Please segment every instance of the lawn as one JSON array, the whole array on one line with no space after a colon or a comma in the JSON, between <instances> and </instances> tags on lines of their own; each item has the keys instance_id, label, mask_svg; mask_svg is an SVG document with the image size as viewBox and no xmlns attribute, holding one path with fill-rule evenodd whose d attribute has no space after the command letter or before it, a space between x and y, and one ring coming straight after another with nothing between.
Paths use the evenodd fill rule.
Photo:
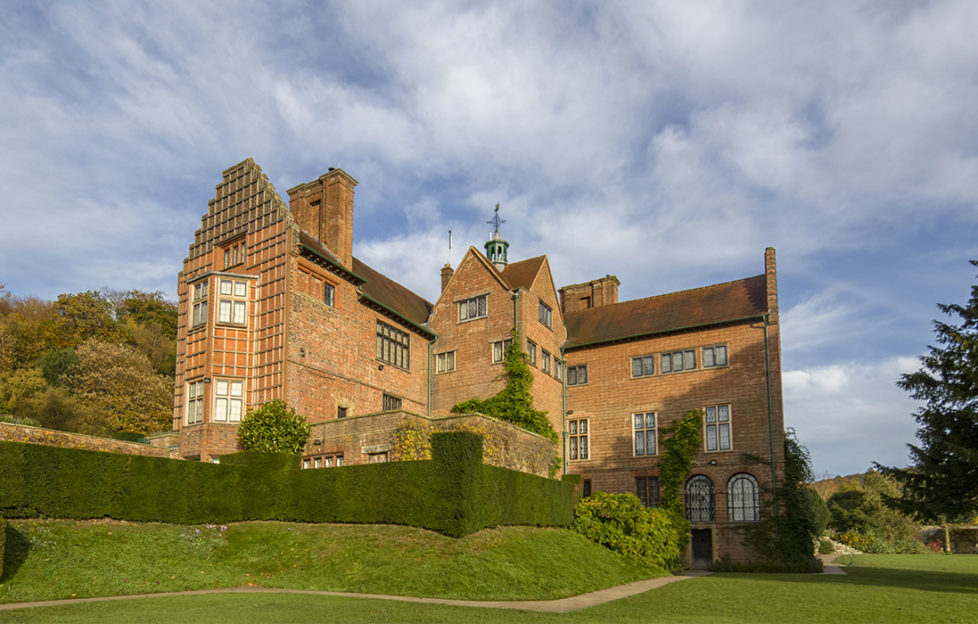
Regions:
<instances>
[{"instance_id":1,"label":"lawn","mask_svg":"<svg viewBox=\"0 0 978 624\"><path fill-rule=\"evenodd\" d=\"M410 622L414 624L479 622L522 623L576 622L673 623L833 623L942 624L975 622L978 611L978 557L966 555L925 555L903 556L869 555L856 557L846 576L720 574L676 583L616 602L561 615L363 599L274 594L244 595L213 595L167 598L154 598L26 609L1 612L4 623L133 622L151 623L188 622L226 623L259 621L271 624L304 621L356 623L365 622Z\"/></svg>"},{"instance_id":2,"label":"lawn","mask_svg":"<svg viewBox=\"0 0 978 624\"><path fill-rule=\"evenodd\" d=\"M11 520L8 525L4 576L0 585L0 603L246 586L251 585L285 588L472 599L547 599L573 595L666 573L639 565L590 542L572 531L526 527L506 527L481 531L459 540L412 527L367 525L315 525L269 522L192 526L107 521Z\"/></svg>"}]
</instances>

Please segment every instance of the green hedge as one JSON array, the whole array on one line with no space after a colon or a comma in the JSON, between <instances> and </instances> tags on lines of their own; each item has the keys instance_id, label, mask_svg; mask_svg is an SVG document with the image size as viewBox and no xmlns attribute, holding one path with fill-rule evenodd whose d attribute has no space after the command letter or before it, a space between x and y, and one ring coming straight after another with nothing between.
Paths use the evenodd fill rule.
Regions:
<instances>
[{"instance_id":1,"label":"green hedge","mask_svg":"<svg viewBox=\"0 0 978 624\"><path fill-rule=\"evenodd\" d=\"M6 520L2 517L0 517L0 580L3 576L5 551L6 533Z\"/></svg>"},{"instance_id":2,"label":"green hedge","mask_svg":"<svg viewBox=\"0 0 978 624\"><path fill-rule=\"evenodd\" d=\"M298 456L243 453L223 457L220 465L0 441L0 512L7 517L110 518L134 521L155 521L182 524L219 523L247 520L279 520L305 522L381 523L417 526L457 537L495 525L567 526L573 521L574 481L563 482L482 464L482 442L479 436L465 431L432 435L432 460L363 465L317 470L298 470Z\"/></svg>"}]
</instances>

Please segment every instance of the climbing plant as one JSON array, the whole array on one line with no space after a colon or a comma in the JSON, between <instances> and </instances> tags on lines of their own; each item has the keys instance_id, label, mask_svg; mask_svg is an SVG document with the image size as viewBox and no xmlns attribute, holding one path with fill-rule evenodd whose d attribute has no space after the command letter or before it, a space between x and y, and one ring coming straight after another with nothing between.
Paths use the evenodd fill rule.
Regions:
<instances>
[{"instance_id":1,"label":"climbing plant","mask_svg":"<svg viewBox=\"0 0 978 624\"><path fill-rule=\"evenodd\" d=\"M506 387L489 399L471 399L459 403L452 408L452 412L457 413L478 412L497 419L512 423L527 430L548 437L554 444L558 444L559 438L546 416L546 412L534 409L531 392L533 376L520 347L518 331L514 328L512 332L513 340L504 353L504 368L508 376Z\"/></svg>"},{"instance_id":2,"label":"climbing plant","mask_svg":"<svg viewBox=\"0 0 978 624\"><path fill-rule=\"evenodd\" d=\"M665 435L662 443L664 450L659 476L662 493L660 507L684 516L683 485L689 476L693 459L699 450L701 442L701 431L703 415L702 410L694 409L686 413L683 418L662 430Z\"/></svg>"}]
</instances>

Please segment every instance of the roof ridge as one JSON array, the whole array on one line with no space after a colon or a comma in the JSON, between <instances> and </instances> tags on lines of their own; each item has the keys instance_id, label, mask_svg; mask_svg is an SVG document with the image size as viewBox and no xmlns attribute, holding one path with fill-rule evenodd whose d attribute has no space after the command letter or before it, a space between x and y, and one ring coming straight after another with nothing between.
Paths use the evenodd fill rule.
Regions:
<instances>
[{"instance_id":1,"label":"roof ridge","mask_svg":"<svg viewBox=\"0 0 978 624\"><path fill-rule=\"evenodd\" d=\"M600 310L632 303L647 301L655 299L694 293L700 291L704 291L726 286L745 281L765 277L765 273L746 277L693 288L676 291L634 299L625 300L610 304L606 304L569 313L570 314L586 313L595 310Z\"/></svg>"}]
</instances>

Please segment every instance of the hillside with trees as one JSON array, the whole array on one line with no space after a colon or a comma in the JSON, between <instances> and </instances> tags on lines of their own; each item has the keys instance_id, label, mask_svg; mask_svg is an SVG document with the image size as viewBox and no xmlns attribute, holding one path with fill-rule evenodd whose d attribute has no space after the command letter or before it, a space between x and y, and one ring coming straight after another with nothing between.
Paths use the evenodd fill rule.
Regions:
<instances>
[{"instance_id":1,"label":"hillside with trees","mask_svg":"<svg viewBox=\"0 0 978 624\"><path fill-rule=\"evenodd\" d=\"M55 301L13 295L0 287L0 419L101 436L119 433L145 434L170 429L177 317L176 304L165 300L161 292L148 293L136 290L124 292L105 290L59 295Z\"/></svg>"}]
</instances>

